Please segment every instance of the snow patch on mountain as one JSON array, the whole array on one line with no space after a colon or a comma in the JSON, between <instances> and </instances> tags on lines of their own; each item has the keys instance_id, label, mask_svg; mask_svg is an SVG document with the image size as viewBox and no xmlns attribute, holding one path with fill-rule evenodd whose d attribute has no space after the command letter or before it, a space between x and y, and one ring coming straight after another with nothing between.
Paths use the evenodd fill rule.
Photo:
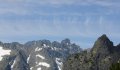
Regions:
<instances>
[{"instance_id":1,"label":"snow patch on mountain","mask_svg":"<svg viewBox=\"0 0 120 70\"><path fill-rule=\"evenodd\" d=\"M55 60L58 67L58 70L63 70L61 69L63 64L60 58L56 58L56 60Z\"/></svg>"},{"instance_id":2,"label":"snow patch on mountain","mask_svg":"<svg viewBox=\"0 0 120 70\"><path fill-rule=\"evenodd\" d=\"M32 67L29 69L32 70L34 68Z\"/></svg>"},{"instance_id":3,"label":"snow patch on mountain","mask_svg":"<svg viewBox=\"0 0 120 70\"><path fill-rule=\"evenodd\" d=\"M43 70L41 68L37 68L37 70Z\"/></svg>"},{"instance_id":4,"label":"snow patch on mountain","mask_svg":"<svg viewBox=\"0 0 120 70\"><path fill-rule=\"evenodd\" d=\"M29 55L27 59L27 64L29 62L30 58L31 55Z\"/></svg>"},{"instance_id":5,"label":"snow patch on mountain","mask_svg":"<svg viewBox=\"0 0 120 70\"><path fill-rule=\"evenodd\" d=\"M69 45L69 43L66 44Z\"/></svg>"},{"instance_id":6,"label":"snow patch on mountain","mask_svg":"<svg viewBox=\"0 0 120 70\"><path fill-rule=\"evenodd\" d=\"M44 49L45 48L48 48L49 46L45 44L43 44Z\"/></svg>"},{"instance_id":7,"label":"snow patch on mountain","mask_svg":"<svg viewBox=\"0 0 120 70\"><path fill-rule=\"evenodd\" d=\"M41 55L37 54L36 57L38 57L42 59L45 59L45 57Z\"/></svg>"},{"instance_id":8,"label":"snow patch on mountain","mask_svg":"<svg viewBox=\"0 0 120 70\"><path fill-rule=\"evenodd\" d=\"M7 50L3 49L4 48L0 46L0 62L2 60L4 55L10 55L11 50Z\"/></svg>"},{"instance_id":9,"label":"snow patch on mountain","mask_svg":"<svg viewBox=\"0 0 120 70\"><path fill-rule=\"evenodd\" d=\"M42 45L45 47L47 47L47 45L45 44Z\"/></svg>"},{"instance_id":10,"label":"snow patch on mountain","mask_svg":"<svg viewBox=\"0 0 120 70\"><path fill-rule=\"evenodd\" d=\"M49 68L50 66L51 65L45 62L40 62L39 61L38 66L43 66Z\"/></svg>"},{"instance_id":11,"label":"snow patch on mountain","mask_svg":"<svg viewBox=\"0 0 120 70\"><path fill-rule=\"evenodd\" d=\"M62 50L61 48L51 47L51 50L53 50L57 51Z\"/></svg>"},{"instance_id":12,"label":"snow patch on mountain","mask_svg":"<svg viewBox=\"0 0 120 70\"><path fill-rule=\"evenodd\" d=\"M16 62L16 61L15 59L12 65L11 64L11 68L12 70L14 66Z\"/></svg>"},{"instance_id":13,"label":"snow patch on mountain","mask_svg":"<svg viewBox=\"0 0 120 70\"><path fill-rule=\"evenodd\" d=\"M58 48L54 47L54 50L58 50Z\"/></svg>"},{"instance_id":14,"label":"snow patch on mountain","mask_svg":"<svg viewBox=\"0 0 120 70\"><path fill-rule=\"evenodd\" d=\"M38 47L34 50L37 51L41 51L43 49Z\"/></svg>"}]
</instances>

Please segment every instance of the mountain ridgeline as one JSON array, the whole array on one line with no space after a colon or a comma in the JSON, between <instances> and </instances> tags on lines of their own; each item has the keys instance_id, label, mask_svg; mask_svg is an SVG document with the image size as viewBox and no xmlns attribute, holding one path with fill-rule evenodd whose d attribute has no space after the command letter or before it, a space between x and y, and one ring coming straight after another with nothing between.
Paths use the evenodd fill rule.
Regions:
<instances>
[{"instance_id":1,"label":"mountain ridgeline","mask_svg":"<svg viewBox=\"0 0 120 70\"><path fill-rule=\"evenodd\" d=\"M17 42L9 43L4 43L0 42L0 70L120 70L120 44L116 46L113 45L113 42L108 39L108 38L105 34L100 37L99 37L91 49L86 50L82 50L79 46L74 43L71 43L69 39L65 39L60 42L54 41L55 42L51 42L48 40L42 40L34 41L30 41L24 44L21 44Z\"/></svg>"},{"instance_id":2,"label":"mountain ridgeline","mask_svg":"<svg viewBox=\"0 0 120 70\"><path fill-rule=\"evenodd\" d=\"M48 40L31 41L28 42L24 44L19 44L18 42L8 43L4 43L0 42L0 70L62 70L62 67L63 63L69 55L77 53L80 53L81 51L81 50L80 46L77 45L73 43L71 43L69 39L64 39L66 40L62 40L61 43L56 41L52 42L51 42Z\"/></svg>"},{"instance_id":3,"label":"mountain ridgeline","mask_svg":"<svg viewBox=\"0 0 120 70\"><path fill-rule=\"evenodd\" d=\"M120 60L120 45L115 46L114 47L113 42L111 42L105 34L103 35L102 36L98 38L93 47L89 52L87 51L83 51L80 53L75 54L68 57L66 61L64 62L63 66L63 70L120 70L120 62L119 64Z\"/></svg>"}]
</instances>

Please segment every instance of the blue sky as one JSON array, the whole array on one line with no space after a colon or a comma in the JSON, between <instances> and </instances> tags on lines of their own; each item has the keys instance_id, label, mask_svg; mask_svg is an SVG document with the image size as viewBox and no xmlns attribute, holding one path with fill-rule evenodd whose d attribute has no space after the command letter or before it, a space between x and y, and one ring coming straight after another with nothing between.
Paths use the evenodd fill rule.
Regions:
<instances>
[{"instance_id":1,"label":"blue sky","mask_svg":"<svg viewBox=\"0 0 120 70\"><path fill-rule=\"evenodd\" d=\"M92 47L96 39L103 34L107 34L107 35L114 43L116 46L120 41L120 1L118 0L0 0L0 41L5 42L12 42L17 41L23 43L27 42L27 41L44 39L48 39L52 41L56 40L59 41L64 40L62 39L67 38L71 39L72 42L74 42L79 45L83 48L88 48Z\"/></svg>"}]
</instances>

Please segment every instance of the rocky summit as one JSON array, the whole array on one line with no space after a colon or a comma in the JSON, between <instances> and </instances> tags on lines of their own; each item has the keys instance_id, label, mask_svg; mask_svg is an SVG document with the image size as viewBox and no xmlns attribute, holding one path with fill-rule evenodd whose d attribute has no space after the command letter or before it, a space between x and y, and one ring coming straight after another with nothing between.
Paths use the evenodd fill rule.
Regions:
<instances>
[{"instance_id":1,"label":"rocky summit","mask_svg":"<svg viewBox=\"0 0 120 70\"><path fill-rule=\"evenodd\" d=\"M0 42L0 70L62 70L63 63L69 55L77 53L80 53L81 49L80 46L77 45L73 43L71 43L69 39L65 39L65 40L60 41L62 42L56 42L58 41L51 42L48 40L31 41L28 42L24 44L21 44L17 42L9 43L4 43Z\"/></svg>"},{"instance_id":2,"label":"rocky summit","mask_svg":"<svg viewBox=\"0 0 120 70\"><path fill-rule=\"evenodd\" d=\"M68 57L66 61L64 62L63 66L63 70L120 70L120 62L119 64L120 58L120 45L115 46L114 47L113 42L110 41L108 37L104 34L103 36L102 34L102 36L98 38L93 47L89 52L85 50L86 51L83 51L80 53L75 54Z\"/></svg>"}]
</instances>

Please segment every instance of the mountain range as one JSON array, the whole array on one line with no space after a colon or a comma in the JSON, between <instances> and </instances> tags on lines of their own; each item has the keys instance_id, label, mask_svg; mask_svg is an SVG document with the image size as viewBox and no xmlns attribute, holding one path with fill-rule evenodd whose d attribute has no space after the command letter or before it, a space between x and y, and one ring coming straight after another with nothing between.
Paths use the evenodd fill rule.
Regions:
<instances>
[{"instance_id":1,"label":"mountain range","mask_svg":"<svg viewBox=\"0 0 120 70\"><path fill-rule=\"evenodd\" d=\"M87 48L89 49L83 50L79 46L74 43L70 43L72 42L67 38L63 40L60 42L54 41L52 42L48 40L44 40L32 41L26 42L25 44L21 44L17 42L7 43L0 42L0 70L120 70L120 44L115 46L114 45L112 41L104 34L98 38L95 42L95 43L92 48Z\"/></svg>"},{"instance_id":2,"label":"mountain range","mask_svg":"<svg viewBox=\"0 0 120 70\"><path fill-rule=\"evenodd\" d=\"M51 42L48 40L42 40L34 41L30 41L24 44L21 44L17 42L7 43L0 42L0 70L62 70L62 67L63 63L69 55L77 53L79 53L83 50L79 47L81 46L76 45L75 43L71 43L69 39L65 39L60 42L54 41L55 42Z\"/></svg>"}]
</instances>

